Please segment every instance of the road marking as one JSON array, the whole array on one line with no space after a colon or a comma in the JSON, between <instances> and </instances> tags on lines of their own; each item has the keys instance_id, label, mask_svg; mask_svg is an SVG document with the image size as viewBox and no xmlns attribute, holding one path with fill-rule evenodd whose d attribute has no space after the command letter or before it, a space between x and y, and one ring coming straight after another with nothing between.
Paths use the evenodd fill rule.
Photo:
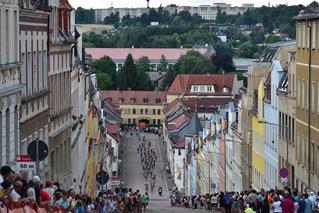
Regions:
<instances>
[{"instance_id":1,"label":"road marking","mask_svg":"<svg viewBox=\"0 0 319 213\"><path fill-rule=\"evenodd\" d=\"M159 137L157 137L157 144L159 152L160 157L162 164L163 167L161 167L164 168L164 163L162 158L161 149L159 145ZM163 169L162 172L163 172L164 180L165 185L168 193L169 193L168 187L165 174L165 170Z\"/></svg>"}]
</instances>

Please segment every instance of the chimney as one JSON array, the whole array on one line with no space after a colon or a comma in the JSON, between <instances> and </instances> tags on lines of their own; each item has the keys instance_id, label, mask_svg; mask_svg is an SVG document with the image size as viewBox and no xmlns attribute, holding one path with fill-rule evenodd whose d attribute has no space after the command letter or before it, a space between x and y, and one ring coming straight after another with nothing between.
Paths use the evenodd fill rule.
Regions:
<instances>
[{"instance_id":1,"label":"chimney","mask_svg":"<svg viewBox=\"0 0 319 213\"><path fill-rule=\"evenodd\" d=\"M134 45L133 44L131 49L134 49Z\"/></svg>"},{"instance_id":2,"label":"chimney","mask_svg":"<svg viewBox=\"0 0 319 213\"><path fill-rule=\"evenodd\" d=\"M180 49L183 49L183 46L181 46Z\"/></svg>"}]
</instances>

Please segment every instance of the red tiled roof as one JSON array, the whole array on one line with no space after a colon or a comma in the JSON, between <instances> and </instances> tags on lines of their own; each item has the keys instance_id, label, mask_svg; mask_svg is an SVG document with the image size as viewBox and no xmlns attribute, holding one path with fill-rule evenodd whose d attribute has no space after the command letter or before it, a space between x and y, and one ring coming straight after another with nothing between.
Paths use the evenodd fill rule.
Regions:
<instances>
[{"instance_id":1,"label":"red tiled roof","mask_svg":"<svg viewBox=\"0 0 319 213\"><path fill-rule=\"evenodd\" d=\"M101 98L106 100L110 103L116 108L120 103L127 104L143 104L158 105L162 105L164 101L165 103L166 101L166 96L165 92L157 91L127 91L107 90L103 90L105 91L101 91ZM158 98L159 103L155 103ZM147 103L144 103L144 100L147 100Z\"/></svg>"},{"instance_id":2,"label":"red tiled roof","mask_svg":"<svg viewBox=\"0 0 319 213\"><path fill-rule=\"evenodd\" d=\"M98 59L104 56L108 56L114 60L124 60L126 59L128 54L131 53L134 60L135 59L136 60L144 56L146 56L151 60L160 60L163 54L167 60L177 60L181 57L180 56L184 55L189 51L193 49L169 48L86 48L85 50L87 54L91 55L93 59ZM202 54L206 54L207 50L206 48L201 48L197 49L194 49Z\"/></svg>"},{"instance_id":3,"label":"red tiled roof","mask_svg":"<svg viewBox=\"0 0 319 213\"><path fill-rule=\"evenodd\" d=\"M185 138L183 137L181 138L180 138L176 144L172 146L172 148L183 149L185 149Z\"/></svg>"},{"instance_id":4,"label":"red tiled roof","mask_svg":"<svg viewBox=\"0 0 319 213\"><path fill-rule=\"evenodd\" d=\"M235 78L235 75L209 74L180 74L178 75L177 75L167 92L167 94L178 95L186 94L211 95L213 94L211 93L191 93L191 86L194 85L214 85L215 87L215 93L223 93L223 88L225 87L229 88L231 92Z\"/></svg>"},{"instance_id":5,"label":"red tiled roof","mask_svg":"<svg viewBox=\"0 0 319 213\"><path fill-rule=\"evenodd\" d=\"M187 108L189 109L187 110L192 112L199 111L197 112L205 111L209 111L211 107L220 106L228 104L228 103L234 99L231 98L190 98L182 100L183 105Z\"/></svg>"},{"instance_id":6,"label":"red tiled roof","mask_svg":"<svg viewBox=\"0 0 319 213\"><path fill-rule=\"evenodd\" d=\"M119 137L119 125L115 124L111 124L110 123L106 124L107 133L111 135L117 139L118 141Z\"/></svg>"}]
</instances>

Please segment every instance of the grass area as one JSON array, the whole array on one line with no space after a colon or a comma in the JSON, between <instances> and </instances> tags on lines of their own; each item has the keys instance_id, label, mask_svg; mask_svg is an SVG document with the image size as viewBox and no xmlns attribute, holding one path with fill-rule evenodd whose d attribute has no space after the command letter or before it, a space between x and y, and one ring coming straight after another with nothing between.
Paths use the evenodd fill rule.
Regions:
<instances>
[{"instance_id":1,"label":"grass area","mask_svg":"<svg viewBox=\"0 0 319 213\"><path fill-rule=\"evenodd\" d=\"M111 25L95 24L79 24L81 25L77 25L79 26L81 31L83 32L81 33L91 32L100 33L105 30L107 30L108 31L113 29L113 26Z\"/></svg>"}]
</instances>

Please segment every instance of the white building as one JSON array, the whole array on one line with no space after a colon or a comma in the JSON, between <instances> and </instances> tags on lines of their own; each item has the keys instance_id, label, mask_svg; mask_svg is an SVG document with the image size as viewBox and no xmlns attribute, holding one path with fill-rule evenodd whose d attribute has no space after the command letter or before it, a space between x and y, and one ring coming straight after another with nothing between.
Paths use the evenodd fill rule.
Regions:
<instances>
[{"instance_id":1,"label":"white building","mask_svg":"<svg viewBox=\"0 0 319 213\"><path fill-rule=\"evenodd\" d=\"M19 50L19 13L18 0L0 0L0 78L0 151L0 165L14 165L16 157L19 153L19 113L21 101L21 90L23 86L20 83L20 73Z\"/></svg>"},{"instance_id":2,"label":"white building","mask_svg":"<svg viewBox=\"0 0 319 213\"><path fill-rule=\"evenodd\" d=\"M110 16L113 12L113 14L117 14L117 12L121 21L123 17L127 15L130 15L130 17L141 17L143 13L148 13L149 9L147 8L117 8L109 7L111 8L101 9L96 9L95 12L95 22L97 23L104 22L105 17Z\"/></svg>"}]
</instances>

